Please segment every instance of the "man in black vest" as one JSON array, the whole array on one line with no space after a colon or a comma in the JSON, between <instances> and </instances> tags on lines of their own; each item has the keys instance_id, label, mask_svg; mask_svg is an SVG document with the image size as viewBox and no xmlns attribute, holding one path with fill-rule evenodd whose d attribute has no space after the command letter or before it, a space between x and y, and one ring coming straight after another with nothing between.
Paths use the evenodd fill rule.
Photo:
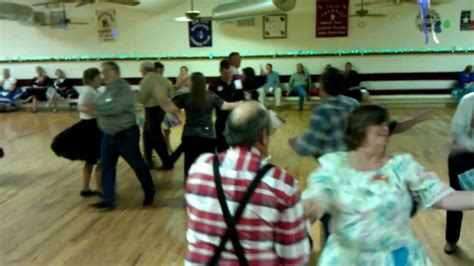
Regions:
<instances>
[{"instance_id":1,"label":"man in black vest","mask_svg":"<svg viewBox=\"0 0 474 266\"><path fill-rule=\"evenodd\" d=\"M214 83L209 86L209 90L213 92L217 95L223 100L227 102L236 102L244 100L244 95L243 90L238 90L236 89L231 67L229 60L225 59L220 62L220 76ZM215 127L217 139L217 149L219 153L225 150L229 147L227 143L223 134L225 127L226 122L230 112L217 109L216 112L216 116Z\"/></svg>"}]
</instances>

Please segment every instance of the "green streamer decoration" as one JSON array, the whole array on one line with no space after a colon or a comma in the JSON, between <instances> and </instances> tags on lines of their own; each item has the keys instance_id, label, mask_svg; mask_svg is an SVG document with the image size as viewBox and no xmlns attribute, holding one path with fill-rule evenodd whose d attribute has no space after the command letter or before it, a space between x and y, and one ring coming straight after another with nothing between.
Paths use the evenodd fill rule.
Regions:
<instances>
[{"instance_id":1,"label":"green streamer decoration","mask_svg":"<svg viewBox=\"0 0 474 266\"><path fill-rule=\"evenodd\" d=\"M339 56L354 56L377 55L398 55L421 54L451 54L474 53L474 48L453 48L449 49L443 48L409 49L365 49L343 50L336 50L332 51L320 50L293 51L283 52L270 52L248 53L241 53L241 57L246 58L266 58L270 57L277 58L302 57L316 57ZM87 55L58 57L60 56L45 57L47 56L27 57L6 57L0 58L0 63L33 62L61 62L84 61L103 61L112 60L121 61L125 60L130 61L153 60L195 60L218 59L228 57L225 53L217 54L210 53L201 55L177 54L134 55L105 55L93 56Z\"/></svg>"}]
</instances>

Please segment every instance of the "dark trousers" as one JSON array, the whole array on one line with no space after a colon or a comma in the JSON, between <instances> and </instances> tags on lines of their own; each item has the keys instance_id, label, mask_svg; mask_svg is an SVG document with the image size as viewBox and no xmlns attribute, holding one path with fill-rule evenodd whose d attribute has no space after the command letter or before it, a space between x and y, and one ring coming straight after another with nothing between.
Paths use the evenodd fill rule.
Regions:
<instances>
[{"instance_id":1,"label":"dark trousers","mask_svg":"<svg viewBox=\"0 0 474 266\"><path fill-rule=\"evenodd\" d=\"M139 130L137 126L132 127L120 132L113 136L105 134L104 135L101 142L101 154L102 176L102 183L103 203L114 206L115 204L115 191L116 167L119 156L122 156L134 171L141 185L146 196L154 195L155 191L151 175L142 156L141 155L139 147Z\"/></svg>"},{"instance_id":2,"label":"dark trousers","mask_svg":"<svg viewBox=\"0 0 474 266\"><path fill-rule=\"evenodd\" d=\"M157 152L159 156L164 168L171 168L172 166L165 139L163 135L161 125L165 116L165 113L161 107L157 106L155 107L145 108L145 121L143 135L144 147L145 159L149 167L153 169L152 152L154 150Z\"/></svg>"},{"instance_id":3,"label":"dark trousers","mask_svg":"<svg viewBox=\"0 0 474 266\"><path fill-rule=\"evenodd\" d=\"M449 178L451 187L456 190L462 190L459 183L458 175L463 173L473 168L474 168L474 153L470 152L458 152L456 153L452 153L449 155L448 162ZM461 226L462 224L463 212L455 211L448 211L447 214L446 228L446 232L445 237L447 242L452 243L457 243L460 237Z\"/></svg>"},{"instance_id":4,"label":"dark trousers","mask_svg":"<svg viewBox=\"0 0 474 266\"><path fill-rule=\"evenodd\" d=\"M214 139L205 138L192 136L183 136L182 141L184 153L184 176L186 181L188 172L192 165L196 160L199 156L205 153L214 153L216 149L216 140Z\"/></svg>"},{"instance_id":5,"label":"dark trousers","mask_svg":"<svg viewBox=\"0 0 474 266\"><path fill-rule=\"evenodd\" d=\"M140 132L137 125L111 136L106 134L102 137L101 148L101 155L100 159L102 166L102 198L104 203L110 205L115 205L115 180L117 173L116 169L119 156L122 156L134 171L143 189L145 196L149 196L155 194L155 187L151 178L151 175L141 154L139 145L140 139Z\"/></svg>"},{"instance_id":6,"label":"dark trousers","mask_svg":"<svg viewBox=\"0 0 474 266\"><path fill-rule=\"evenodd\" d=\"M229 147L224 136L224 132L226 123L228 117L228 113L227 115L222 115L216 118L215 126L217 141L216 145L217 151L219 153L224 151L228 149Z\"/></svg>"},{"instance_id":7,"label":"dark trousers","mask_svg":"<svg viewBox=\"0 0 474 266\"><path fill-rule=\"evenodd\" d=\"M184 151L183 144L182 142L174 151L170 156L171 164L175 165L174 164L180 157Z\"/></svg>"}]
</instances>

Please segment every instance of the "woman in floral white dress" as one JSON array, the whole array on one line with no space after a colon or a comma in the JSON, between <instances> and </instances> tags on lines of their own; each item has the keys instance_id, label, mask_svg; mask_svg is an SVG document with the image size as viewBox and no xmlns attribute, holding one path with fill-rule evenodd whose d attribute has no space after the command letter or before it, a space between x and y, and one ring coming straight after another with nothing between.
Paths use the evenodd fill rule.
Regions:
<instances>
[{"instance_id":1,"label":"woman in floral white dress","mask_svg":"<svg viewBox=\"0 0 474 266\"><path fill-rule=\"evenodd\" d=\"M408 154L390 156L386 151L389 139L388 112L382 107L371 105L358 107L349 118L346 134L346 143L350 152L339 152L327 154L319 159L321 168L311 174L308 180L308 187L303 194L306 215L313 220L318 219L326 212L331 214L331 234L325 245L319 260L319 265L432 265L421 244L415 237L410 227L410 215L414 200L418 203L418 208L422 210L433 208L456 210L474 209L474 193L455 191L438 179L435 173L427 171Z\"/></svg>"}]
</instances>

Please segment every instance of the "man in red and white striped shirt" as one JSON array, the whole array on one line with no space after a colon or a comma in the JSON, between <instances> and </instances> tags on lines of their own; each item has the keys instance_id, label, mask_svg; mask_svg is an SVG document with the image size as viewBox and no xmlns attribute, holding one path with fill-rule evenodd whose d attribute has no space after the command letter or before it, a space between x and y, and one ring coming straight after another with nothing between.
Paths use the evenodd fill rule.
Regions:
<instances>
[{"instance_id":1,"label":"man in red and white striped shirt","mask_svg":"<svg viewBox=\"0 0 474 266\"><path fill-rule=\"evenodd\" d=\"M297 181L288 173L279 167L273 166L262 177L244 210L240 219L235 224L238 240L244 252L244 256L249 265L304 265L308 260L311 249ZM264 159L268 154L269 141L272 125L269 112L256 102L245 102L233 110L226 124L225 137L231 148L218 155L218 174L228 211L233 218L236 214L236 210L243 200L244 195L259 171L267 164ZM186 196L188 216L188 228L187 233L188 249L185 265L198 265L209 264L215 254L228 227L218 197L213 166L214 154L203 154L194 164L189 171L186 187ZM242 264L232 240L228 240L217 260L219 264L236 265Z\"/></svg>"}]
</instances>

